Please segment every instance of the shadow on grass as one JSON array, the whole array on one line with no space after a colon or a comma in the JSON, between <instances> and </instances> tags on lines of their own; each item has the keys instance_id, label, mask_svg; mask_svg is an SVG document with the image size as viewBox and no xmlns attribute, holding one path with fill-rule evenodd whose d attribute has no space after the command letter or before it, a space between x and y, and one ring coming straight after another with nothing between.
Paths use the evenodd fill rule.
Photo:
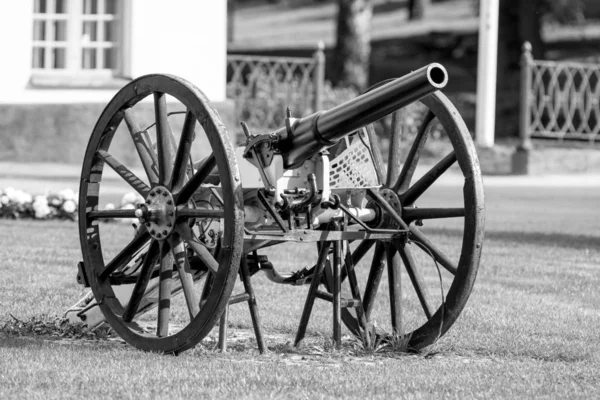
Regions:
<instances>
[{"instance_id":1,"label":"shadow on grass","mask_svg":"<svg viewBox=\"0 0 600 400\"><path fill-rule=\"evenodd\" d=\"M530 349L516 347L512 349L487 349L483 348L472 351L464 351L455 347L447 350L443 350L439 353L443 356L452 355L460 357L470 357L475 359L480 358L496 358L500 359L515 358L524 358L542 362L573 363L583 362L593 360L592 354L579 350L575 350L566 344L564 348L557 348L551 351Z\"/></svg>"},{"instance_id":2,"label":"shadow on grass","mask_svg":"<svg viewBox=\"0 0 600 400\"><path fill-rule=\"evenodd\" d=\"M129 348L134 349L134 347L128 345L121 338L103 339L93 340L82 338L62 338L49 335L38 335L32 334L16 336L5 334L0 334L0 349L21 349L41 348L50 346L54 347L59 346L75 347L96 348L99 350Z\"/></svg>"},{"instance_id":3,"label":"shadow on grass","mask_svg":"<svg viewBox=\"0 0 600 400\"><path fill-rule=\"evenodd\" d=\"M18 336L0 335L0 348L10 348L15 349L20 348L43 347L45 340L40 337L26 337Z\"/></svg>"}]
</instances>

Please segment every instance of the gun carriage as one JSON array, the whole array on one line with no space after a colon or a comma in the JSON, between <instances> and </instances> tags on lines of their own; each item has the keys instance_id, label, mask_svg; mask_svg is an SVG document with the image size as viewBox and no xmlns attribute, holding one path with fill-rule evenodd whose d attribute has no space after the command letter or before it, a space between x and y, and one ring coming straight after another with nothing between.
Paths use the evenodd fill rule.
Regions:
<instances>
[{"instance_id":1,"label":"gun carriage","mask_svg":"<svg viewBox=\"0 0 600 400\"><path fill-rule=\"evenodd\" d=\"M381 306L390 325L389 332L408 336L410 348L419 349L434 342L450 328L466 304L476 276L483 239L484 207L480 168L469 132L452 103L440 92L448 80L444 67L433 63L403 77L385 82L344 104L297 119L288 114L285 126L268 134L252 135L244 125L246 145L234 150L225 127L203 93L188 81L170 75L146 75L124 86L107 105L94 128L85 155L81 176L79 226L83 257L78 278L92 289L94 300L76 310L78 316L92 324L105 320L127 342L143 350L177 353L193 347L207 335L220 319L223 337L227 304L248 301L259 347L265 350L250 276L261 271L278 284L310 285L295 343L303 339L315 298L329 300L333 306L333 338L339 345L342 323L355 335L368 338L386 334L373 328L373 316ZM386 157L371 123L417 101L425 105L422 120L413 122L417 130L412 143L400 143L402 132L393 128ZM272 247L292 242L314 249L314 264L285 274L262 253ZM417 165L434 126L444 132L453 150L416 180ZM112 173L144 199L133 209L103 209L103 193L111 193ZM430 187L453 167L461 178L457 206L450 206L452 197L438 196L420 205ZM139 171L118 159L120 136L134 143ZM154 128L142 128L135 114L144 103L154 104ZM124 244L117 231L125 229L123 224L104 224L107 219L124 219L134 222L134 232ZM423 225L452 220L453 226L426 234ZM244 294L231 296L239 272L244 284ZM418 317L410 328L405 323L411 307ZM435 242L435 238L453 237L452 248ZM387 268L387 296L378 289ZM181 129L171 128L177 112L182 118ZM428 261L442 267L424 272ZM103 315L93 317L93 306L98 306ZM410 149L403 161L400 148ZM183 305L176 311L177 300Z\"/></svg>"}]
</instances>

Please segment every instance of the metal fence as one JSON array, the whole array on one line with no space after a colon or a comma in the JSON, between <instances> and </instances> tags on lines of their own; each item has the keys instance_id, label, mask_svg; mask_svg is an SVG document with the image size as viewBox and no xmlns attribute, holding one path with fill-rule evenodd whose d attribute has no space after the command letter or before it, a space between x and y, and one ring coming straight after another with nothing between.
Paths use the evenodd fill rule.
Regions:
<instances>
[{"instance_id":1,"label":"metal fence","mask_svg":"<svg viewBox=\"0 0 600 400\"><path fill-rule=\"evenodd\" d=\"M521 59L521 110L520 133L522 141L526 143L530 138L552 138L562 140L567 140L571 139L588 141L592 143L600 141L600 65L596 64L569 62L558 62L534 60L531 53L531 45L526 42L523 46L523 51Z\"/></svg>"},{"instance_id":2,"label":"metal fence","mask_svg":"<svg viewBox=\"0 0 600 400\"><path fill-rule=\"evenodd\" d=\"M252 56L231 54L227 56L227 97L234 100L239 120L245 122L251 127L257 129L275 129L284 125L286 110L289 106L293 116L302 116L323 108L324 75L325 61L323 46L321 45L311 58Z\"/></svg>"}]
</instances>

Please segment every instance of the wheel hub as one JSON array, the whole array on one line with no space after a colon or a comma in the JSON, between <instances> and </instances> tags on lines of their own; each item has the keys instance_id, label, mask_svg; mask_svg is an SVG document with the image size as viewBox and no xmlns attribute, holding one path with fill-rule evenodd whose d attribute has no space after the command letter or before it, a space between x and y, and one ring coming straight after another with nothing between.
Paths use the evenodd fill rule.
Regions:
<instances>
[{"instance_id":1,"label":"wheel hub","mask_svg":"<svg viewBox=\"0 0 600 400\"><path fill-rule=\"evenodd\" d=\"M144 204L139 204L135 214L140 223L144 224L152 237L160 240L165 239L170 236L174 228L176 219L176 208L172 194L168 189L162 186L155 186L149 193Z\"/></svg>"},{"instance_id":2,"label":"wheel hub","mask_svg":"<svg viewBox=\"0 0 600 400\"><path fill-rule=\"evenodd\" d=\"M401 218L402 216L402 208L400 200L398 196L395 191L389 188L381 188L379 193L383 198L393 209ZM394 219L385 212L385 210L382 210L382 220L381 227L388 229L389 228L395 228L399 225Z\"/></svg>"}]
</instances>

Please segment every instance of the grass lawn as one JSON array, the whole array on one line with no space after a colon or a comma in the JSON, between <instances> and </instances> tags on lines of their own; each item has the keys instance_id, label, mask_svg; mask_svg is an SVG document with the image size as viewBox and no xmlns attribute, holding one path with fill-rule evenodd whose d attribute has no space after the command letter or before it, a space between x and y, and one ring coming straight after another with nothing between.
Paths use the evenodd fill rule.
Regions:
<instances>
[{"instance_id":1,"label":"grass lawn","mask_svg":"<svg viewBox=\"0 0 600 400\"><path fill-rule=\"evenodd\" d=\"M232 306L230 337L236 337L226 355L212 350L214 338L177 357L143 353L118 340L61 339L37 333L12 334L0 333L0 398L207 398L211 397L246 398L345 398L520 397L592 398L600 396L600 344L597 333L600 322L600 272L600 220L597 207L600 187L488 187L486 191L487 225L483 259L475 289L463 314L445 337L421 355L364 352L348 335L341 350L332 350L328 339L331 333L329 307L319 301L308 329L308 346L298 351L291 347L307 288L274 285L258 274L254 280L270 353L259 356L250 333L251 321L244 306ZM4 221L0 221L0 286L0 326L13 324L11 315L21 320L52 318L71 306L85 291L75 283L76 264L80 257L76 223L69 222ZM278 248L269 256L280 269L298 269L293 260L304 257L305 247ZM453 188L439 187L439 196L453 197ZM438 232L438 241L452 236L452 229ZM115 226L115 230L129 234L121 227Z\"/></svg>"}]
</instances>

